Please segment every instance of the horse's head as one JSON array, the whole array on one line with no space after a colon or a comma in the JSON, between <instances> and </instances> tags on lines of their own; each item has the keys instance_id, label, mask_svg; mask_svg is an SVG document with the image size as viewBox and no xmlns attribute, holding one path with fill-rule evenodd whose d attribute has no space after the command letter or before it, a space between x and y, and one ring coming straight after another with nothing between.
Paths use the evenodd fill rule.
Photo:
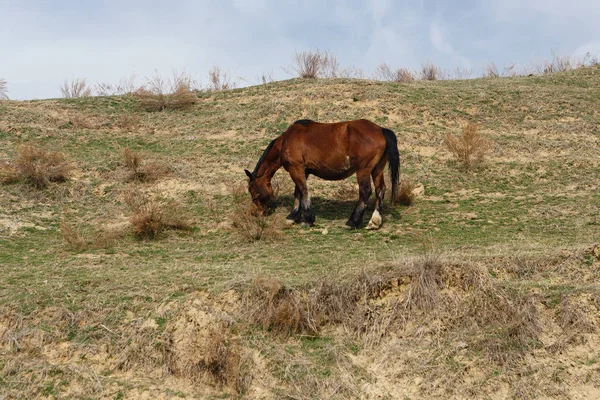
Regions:
<instances>
[{"instance_id":1,"label":"horse's head","mask_svg":"<svg viewBox=\"0 0 600 400\"><path fill-rule=\"evenodd\" d=\"M247 170L244 171L248 177L248 190L252 198L253 203L255 204L261 213L268 213L274 206L274 191L272 186L270 180L265 177L253 177L252 173Z\"/></svg>"}]
</instances>

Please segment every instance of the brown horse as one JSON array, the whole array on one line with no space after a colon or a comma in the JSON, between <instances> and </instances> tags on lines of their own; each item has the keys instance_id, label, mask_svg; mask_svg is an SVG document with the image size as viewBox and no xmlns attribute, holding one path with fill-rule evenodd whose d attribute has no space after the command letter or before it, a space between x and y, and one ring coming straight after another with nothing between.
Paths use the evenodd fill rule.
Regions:
<instances>
[{"instance_id":1,"label":"brown horse","mask_svg":"<svg viewBox=\"0 0 600 400\"><path fill-rule=\"evenodd\" d=\"M270 143L260 158L253 172L244 170L249 179L248 188L254 203L263 211L272 204L274 195L271 180L276 171L283 166L295 183L295 201L293 209L287 217L288 222L299 223L303 217L305 222L312 226L316 220L312 208L307 184L307 177L312 174L326 180L342 180L356 173L359 186L359 200L346 225L353 229L361 226L368 199L372 193L371 184L371 177L375 185L376 201L376 208L366 229L378 229L382 223L381 213L385 193L384 168L389 161L392 186L392 199L396 198L398 183L400 162L396 136L392 131L367 120L360 120L332 123L319 123L308 120L300 120L291 125L285 132Z\"/></svg>"}]
</instances>

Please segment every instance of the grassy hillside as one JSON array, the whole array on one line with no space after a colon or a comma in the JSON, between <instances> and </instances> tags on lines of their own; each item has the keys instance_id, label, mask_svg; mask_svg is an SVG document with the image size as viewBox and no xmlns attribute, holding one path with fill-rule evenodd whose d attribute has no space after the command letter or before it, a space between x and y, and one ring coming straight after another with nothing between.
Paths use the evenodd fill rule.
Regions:
<instances>
[{"instance_id":1,"label":"grassy hillside","mask_svg":"<svg viewBox=\"0 0 600 400\"><path fill-rule=\"evenodd\" d=\"M600 393L600 342L598 338L600 298L600 208L600 67L542 76L401 84L353 80L292 80L236 90L198 94L199 102L186 111L142 112L135 97L102 97L21 102L0 101L0 161L13 162L22 143L64 153L73 168L71 179L39 190L20 179L0 187L0 396L63 398L214 398L245 396L252 398L449 398L589 398ZM327 122L365 117L396 132L401 155L401 174L425 187L412 206L387 206L380 231L343 229L357 198L354 177L339 183L309 179L317 221L314 228L287 227L282 223L292 204L293 186L284 171L277 172L280 208L263 222L246 217L245 168L252 169L268 142L301 117ZM146 197L180 210L192 230L165 230L154 240L137 240L131 230L132 199ZM470 121L495 144L483 167L463 173L443 143L446 133L457 133ZM125 148L144 154L143 167L157 176L146 183L132 178L123 154ZM249 240L248 230L257 226L264 231L261 240Z\"/></svg>"}]
</instances>

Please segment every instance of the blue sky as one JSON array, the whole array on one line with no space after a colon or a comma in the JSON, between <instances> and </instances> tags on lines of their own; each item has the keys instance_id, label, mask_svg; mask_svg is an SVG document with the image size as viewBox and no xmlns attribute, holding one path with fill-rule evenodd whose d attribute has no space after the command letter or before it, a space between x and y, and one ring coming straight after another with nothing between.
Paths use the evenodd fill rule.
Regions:
<instances>
[{"instance_id":1,"label":"blue sky","mask_svg":"<svg viewBox=\"0 0 600 400\"><path fill-rule=\"evenodd\" d=\"M489 61L494 61L500 68L511 63L524 64L550 58L552 49L563 55L583 56L589 50L593 56L600 56L600 6L597 0L495 0L481 1L461 0L449 1L335 0L216 0L212 1L70 0L0 0L0 77L8 82L10 99L25 99L60 97L59 85L66 79L87 78L88 83L105 82L117 83L120 78L134 74L141 82L156 71L165 75L185 70L202 84L208 84L207 73L216 64L241 85L258 83L260 74L269 73L277 80L292 77L282 69L291 65L294 52L310 49L328 50L336 55L342 67L359 67L370 77L380 63L416 69L427 60L450 71L456 67L471 69L478 76Z\"/></svg>"}]
</instances>

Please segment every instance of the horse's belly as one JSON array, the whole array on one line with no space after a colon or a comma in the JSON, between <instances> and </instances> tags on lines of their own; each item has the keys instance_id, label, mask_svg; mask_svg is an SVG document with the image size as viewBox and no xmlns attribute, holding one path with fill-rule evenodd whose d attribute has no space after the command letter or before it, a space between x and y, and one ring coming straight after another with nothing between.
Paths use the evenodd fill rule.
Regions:
<instances>
[{"instance_id":1,"label":"horse's belly","mask_svg":"<svg viewBox=\"0 0 600 400\"><path fill-rule=\"evenodd\" d=\"M309 174L314 175L320 178L327 180L342 180L347 178L355 173L355 168L349 168L341 170L329 169L311 169L309 168L305 171Z\"/></svg>"}]
</instances>

